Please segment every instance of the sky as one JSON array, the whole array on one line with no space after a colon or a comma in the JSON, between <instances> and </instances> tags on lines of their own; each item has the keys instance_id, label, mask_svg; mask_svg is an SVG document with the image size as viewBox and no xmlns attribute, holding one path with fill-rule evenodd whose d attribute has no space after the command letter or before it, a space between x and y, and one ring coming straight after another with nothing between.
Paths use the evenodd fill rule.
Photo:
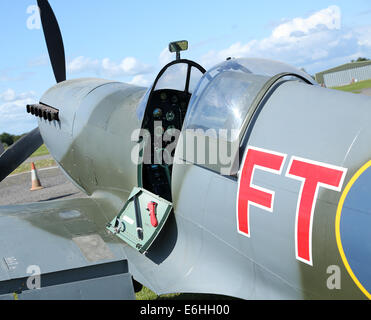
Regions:
<instances>
[{"instance_id":1,"label":"sky","mask_svg":"<svg viewBox=\"0 0 371 320\"><path fill-rule=\"evenodd\" d=\"M283 0L279 1L267 0L254 1L248 0L177 0L138 0L134 1L120 0L77 0L71 1L49 0L58 20L63 37L66 54L67 78L96 77L125 82L142 86L149 86L163 66L176 57L167 50L169 42L179 40L189 40L189 51L182 53L182 57L196 61L207 69L229 57L259 57L285 62L313 74L348 62L359 57L371 58L371 0L321 0L301 1ZM22 134L37 127L36 119L26 113L25 105L38 102L45 91L55 83L36 7L36 0L3 0L0 9L0 133Z\"/></svg>"}]
</instances>

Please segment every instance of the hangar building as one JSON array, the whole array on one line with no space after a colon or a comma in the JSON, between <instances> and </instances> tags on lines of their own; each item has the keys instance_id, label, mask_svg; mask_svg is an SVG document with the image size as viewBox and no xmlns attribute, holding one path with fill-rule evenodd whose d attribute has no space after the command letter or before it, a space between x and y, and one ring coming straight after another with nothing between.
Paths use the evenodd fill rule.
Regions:
<instances>
[{"instance_id":1,"label":"hangar building","mask_svg":"<svg viewBox=\"0 0 371 320\"><path fill-rule=\"evenodd\" d=\"M348 85L352 83L357 81L361 81L371 79L371 60L369 61L365 61L348 63L316 74L315 78L318 83L327 87L334 87Z\"/></svg>"}]
</instances>

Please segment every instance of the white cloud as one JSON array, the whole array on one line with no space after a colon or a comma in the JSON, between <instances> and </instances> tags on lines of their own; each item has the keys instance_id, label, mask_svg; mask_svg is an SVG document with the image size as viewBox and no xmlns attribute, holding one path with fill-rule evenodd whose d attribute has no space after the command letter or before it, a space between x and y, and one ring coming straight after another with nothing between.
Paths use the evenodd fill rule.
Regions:
<instances>
[{"instance_id":1,"label":"white cloud","mask_svg":"<svg viewBox=\"0 0 371 320\"><path fill-rule=\"evenodd\" d=\"M103 72L113 77L121 77L131 75L129 76L141 75L149 73L153 71L153 67L142 63L133 57L127 57L117 64L117 63L111 61L107 58L102 60Z\"/></svg>"},{"instance_id":2,"label":"white cloud","mask_svg":"<svg viewBox=\"0 0 371 320\"><path fill-rule=\"evenodd\" d=\"M143 75L135 75L132 80L128 82L130 84L139 86L148 87L150 84L152 82Z\"/></svg>"},{"instance_id":3,"label":"white cloud","mask_svg":"<svg viewBox=\"0 0 371 320\"><path fill-rule=\"evenodd\" d=\"M261 39L255 39L246 43L238 42L221 51L210 51L202 57L201 62L204 66L209 67L224 60L228 57L256 57L265 58L282 61L298 67L304 67L310 69L316 66L322 68L333 67L338 65L334 63L345 63L351 61L345 60L350 56L361 53L365 56L371 55L371 26L355 29L344 27L342 24L342 18L341 9L337 6L331 6L314 13L307 17L299 17L283 22L274 28L268 37ZM312 70L311 71L319 71L323 69Z\"/></svg>"},{"instance_id":4,"label":"white cloud","mask_svg":"<svg viewBox=\"0 0 371 320\"><path fill-rule=\"evenodd\" d=\"M13 101L15 99L16 95L15 91L11 89L9 89L7 90L2 93L0 93L0 101L6 102Z\"/></svg>"},{"instance_id":5,"label":"white cloud","mask_svg":"<svg viewBox=\"0 0 371 320\"><path fill-rule=\"evenodd\" d=\"M49 58L47 54L44 54L40 56L29 60L28 62L28 66L30 67L34 67L45 66L50 64L50 62Z\"/></svg>"},{"instance_id":6,"label":"white cloud","mask_svg":"<svg viewBox=\"0 0 371 320\"><path fill-rule=\"evenodd\" d=\"M13 89L9 89L5 91L0 93L0 133L4 132L8 132L14 134L19 134L27 132L31 130L37 126L36 118L28 115L26 111L26 104L32 104L37 102L36 94L32 91L25 92L17 94Z\"/></svg>"},{"instance_id":7,"label":"white cloud","mask_svg":"<svg viewBox=\"0 0 371 320\"><path fill-rule=\"evenodd\" d=\"M8 89L3 92L0 93L0 104L3 105L8 103L12 103L20 101L28 100L32 100L33 102L36 98L36 95L34 91L30 91L17 94L15 90L11 89Z\"/></svg>"},{"instance_id":8,"label":"white cloud","mask_svg":"<svg viewBox=\"0 0 371 320\"><path fill-rule=\"evenodd\" d=\"M99 65L99 60L95 60L87 57L80 56L70 61L67 65L67 71L73 74L76 73L86 72L90 72L94 73L98 71Z\"/></svg>"},{"instance_id":9,"label":"white cloud","mask_svg":"<svg viewBox=\"0 0 371 320\"><path fill-rule=\"evenodd\" d=\"M32 76L34 75L34 72L23 72L16 75L14 75L14 69L10 68L6 69L0 70L0 82L4 82L21 81L27 80Z\"/></svg>"},{"instance_id":10,"label":"white cloud","mask_svg":"<svg viewBox=\"0 0 371 320\"><path fill-rule=\"evenodd\" d=\"M339 30L341 27L341 11L339 7L335 6L331 6L327 8L315 13L307 18L296 18L280 25L274 29L270 38L271 41L275 40L296 42L298 37L301 37L317 31L321 31L322 27L328 30Z\"/></svg>"},{"instance_id":11,"label":"white cloud","mask_svg":"<svg viewBox=\"0 0 371 320\"><path fill-rule=\"evenodd\" d=\"M369 48L371 48L371 26L366 26L368 27L358 28L355 31L358 40L358 44L359 46L363 46Z\"/></svg>"},{"instance_id":12,"label":"white cloud","mask_svg":"<svg viewBox=\"0 0 371 320\"><path fill-rule=\"evenodd\" d=\"M168 47L165 47L160 54L159 59L160 66L162 67L166 65L175 59L175 54L170 52Z\"/></svg>"},{"instance_id":13,"label":"white cloud","mask_svg":"<svg viewBox=\"0 0 371 320\"><path fill-rule=\"evenodd\" d=\"M117 63L107 58L101 59L103 60L88 58L90 57L79 56L68 63L67 67L67 71L72 74L87 73L93 74L97 76L105 77L110 78L120 78L130 76L142 75L147 74L153 71L153 67L145 64L133 57L128 57Z\"/></svg>"}]
</instances>

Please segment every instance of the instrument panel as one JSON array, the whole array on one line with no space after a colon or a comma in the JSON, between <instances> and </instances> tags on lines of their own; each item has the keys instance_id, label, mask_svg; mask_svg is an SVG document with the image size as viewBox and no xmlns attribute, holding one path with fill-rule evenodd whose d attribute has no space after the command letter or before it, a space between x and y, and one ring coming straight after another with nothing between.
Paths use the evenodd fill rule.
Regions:
<instances>
[{"instance_id":1,"label":"instrument panel","mask_svg":"<svg viewBox=\"0 0 371 320\"><path fill-rule=\"evenodd\" d=\"M143 128L147 130L151 135L151 164L143 164L143 170L148 173L143 175L143 186L156 194L161 195L164 199L171 200L171 191L170 187L171 183L172 165L173 158L175 151L175 146L172 148L166 148L179 137L173 129L181 131L191 96L188 92L166 89L153 92L147 107Z\"/></svg>"},{"instance_id":2,"label":"instrument panel","mask_svg":"<svg viewBox=\"0 0 371 320\"><path fill-rule=\"evenodd\" d=\"M175 129L180 131L182 128L188 106L191 96L189 93L173 90L166 89L166 90L155 91L147 108L146 121L144 128L148 130L151 134L151 136L154 146L154 160L160 160L158 156L158 150L164 151L169 144L175 141L177 135L171 130ZM162 157L168 157L173 155L162 154ZM155 163L159 163L159 161L154 161Z\"/></svg>"},{"instance_id":3,"label":"instrument panel","mask_svg":"<svg viewBox=\"0 0 371 320\"><path fill-rule=\"evenodd\" d=\"M160 121L163 123L164 132L168 129L175 128L181 130L191 95L187 93L179 91L173 90L160 90L154 92L151 100L150 105L149 112L152 112L152 114L148 114L149 118L149 122Z\"/></svg>"}]
</instances>

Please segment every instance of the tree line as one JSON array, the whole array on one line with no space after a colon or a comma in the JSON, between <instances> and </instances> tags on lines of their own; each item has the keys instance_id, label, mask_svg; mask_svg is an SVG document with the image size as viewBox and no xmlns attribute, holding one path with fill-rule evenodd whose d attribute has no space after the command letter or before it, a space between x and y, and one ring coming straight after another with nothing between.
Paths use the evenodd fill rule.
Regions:
<instances>
[{"instance_id":1,"label":"tree line","mask_svg":"<svg viewBox=\"0 0 371 320\"><path fill-rule=\"evenodd\" d=\"M352 63L357 62L370 61L370 59L362 57L360 57L356 60L351 60Z\"/></svg>"},{"instance_id":2,"label":"tree line","mask_svg":"<svg viewBox=\"0 0 371 320\"><path fill-rule=\"evenodd\" d=\"M2 133L1 135L0 133L0 138L1 144L2 142L5 147L8 147L12 145L25 135L26 134L18 135L14 135L7 133Z\"/></svg>"}]
</instances>

